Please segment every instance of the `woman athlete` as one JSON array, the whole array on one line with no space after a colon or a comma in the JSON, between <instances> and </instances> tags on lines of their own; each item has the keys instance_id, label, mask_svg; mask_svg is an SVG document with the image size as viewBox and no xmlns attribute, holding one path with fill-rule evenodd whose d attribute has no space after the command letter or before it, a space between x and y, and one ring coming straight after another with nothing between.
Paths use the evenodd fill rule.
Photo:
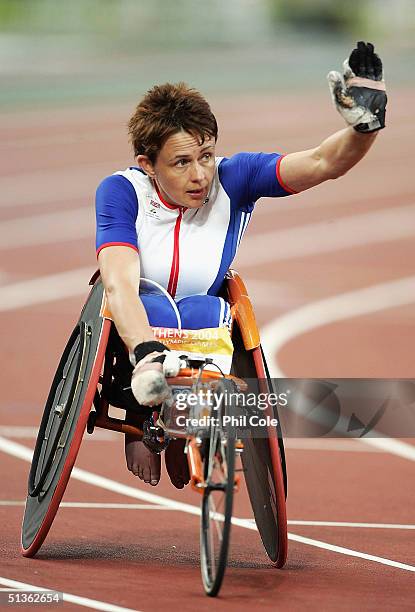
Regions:
<instances>
[{"instance_id":1,"label":"woman athlete","mask_svg":"<svg viewBox=\"0 0 415 612\"><path fill-rule=\"evenodd\" d=\"M155 86L142 99L129 123L129 131L138 167L132 167L108 177L98 187L96 199L98 262L110 310L119 335L129 350L133 365L132 390L139 404L151 406L160 404L170 393L165 376L175 375L179 367L178 361L154 338L151 326L175 327L163 300L137 296L140 276L156 281L163 286L176 301L185 329L223 326L229 323L229 307L218 294L226 272L232 263L257 201L260 197L278 197L294 194L343 175L364 157L385 124L386 95L381 62L370 43L359 42L344 65L343 75L330 71L328 79L334 103L346 122L347 127L331 135L314 148L285 155L277 153L239 153L229 158L216 157L217 123L206 100L198 92L182 83ZM160 455L152 453L143 443L126 434L125 447L128 470L154 487L160 480ZM187 463L183 451L183 440L173 440L166 449L166 465L172 484L181 489L188 481Z\"/></svg>"}]
</instances>

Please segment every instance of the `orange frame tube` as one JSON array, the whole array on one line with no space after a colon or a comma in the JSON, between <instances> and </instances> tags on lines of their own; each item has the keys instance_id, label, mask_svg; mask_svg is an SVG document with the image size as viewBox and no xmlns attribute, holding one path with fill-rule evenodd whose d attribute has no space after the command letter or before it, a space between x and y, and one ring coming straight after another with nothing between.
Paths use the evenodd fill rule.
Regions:
<instances>
[{"instance_id":1,"label":"orange frame tube","mask_svg":"<svg viewBox=\"0 0 415 612\"><path fill-rule=\"evenodd\" d=\"M226 276L227 284L227 290L232 313L232 318L237 321L242 337L244 345L246 350L251 350L260 346L260 336L253 309L247 290L244 283L238 273L233 270L229 270Z\"/></svg>"},{"instance_id":2,"label":"orange frame tube","mask_svg":"<svg viewBox=\"0 0 415 612\"><path fill-rule=\"evenodd\" d=\"M193 490L203 495L204 490L203 485L204 485L203 466L199 446L195 439L191 438L189 441L187 449L187 456L189 468L191 486Z\"/></svg>"}]
</instances>

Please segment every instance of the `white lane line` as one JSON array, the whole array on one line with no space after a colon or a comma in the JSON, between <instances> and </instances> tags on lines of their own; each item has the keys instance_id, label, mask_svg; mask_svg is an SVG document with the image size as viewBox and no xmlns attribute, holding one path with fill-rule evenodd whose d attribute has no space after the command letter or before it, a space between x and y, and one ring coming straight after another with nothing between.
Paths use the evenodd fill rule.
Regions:
<instances>
[{"instance_id":1,"label":"white lane line","mask_svg":"<svg viewBox=\"0 0 415 612\"><path fill-rule=\"evenodd\" d=\"M335 322L409 304L415 302L415 275L347 292L307 304L293 311L287 313L275 319L262 328L261 335L264 348L270 357L270 369L272 377L285 377L286 375L280 368L274 356L290 341L308 332Z\"/></svg>"},{"instance_id":2,"label":"white lane line","mask_svg":"<svg viewBox=\"0 0 415 612\"><path fill-rule=\"evenodd\" d=\"M374 438L362 438L360 439L363 443L373 447L381 451L391 453L408 460L415 461L415 447L403 441L391 438L372 437ZM372 430L370 435L376 435L375 430Z\"/></svg>"},{"instance_id":3,"label":"white lane line","mask_svg":"<svg viewBox=\"0 0 415 612\"><path fill-rule=\"evenodd\" d=\"M305 450L351 452L382 452L382 448L369 447L361 443L359 439L327 439L287 438L285 441L285 448L292 450ZM38 426L6 426L0 426L0 435L8 438L25 439L36 439L39 428ZM119 432L96 428L92 436L85 432L83 439L85 442L117 441L121 438ZM38 407L39 414L42 409Z\"/></svg>"},{"instance_id":4,"label":"white lane line","mask_svg":"<svg viewBox=\"0 0 415 612\"><path fill-rule=\"evenodd\" d=\"M243 248L238 252L237 261L238 265L247 267L275 261L282 261L336 251L383 242L388 242L415 236L415 205L410 205L345 217L338 217L326 221L248 236L244 239Z\"/></svg>"},{"instance_id":5,"label":"white lane line","mask_svg":"<svg viewBox=\"0 0 415 612\"><path fill-rule=\"evenodd\" d=\"M130 113L129 105L120 104L116 106L112 105L108 108L96 105L80 108L67 108L63 114L62 109L47 108L47 111L38 108L25 110L19 109L17 113L11 112L3 113L0 122L0 128L10 130L15 139L24 138L27 132L31 132L35 129L41 140L47 133L56 133L60 136L65 137L67 129L71 127L71 133L92 134L103 130L102 123L113 122L118 128L118 135L120 125L125 119L126 113ZM16 129L18 134L13 134Z\"/></svg>"},{"instance_id":6,"label":"white lane line","mask_svg":"<svg viewBox=\"0 0 415 612\"><path fill-rule=\"evenodd\" d=\"M105 128L105 130L83 131L78 126L78 131L64 134L56 132L50 132L46 134L40 134L36 137L26 138L10 138L2 140L0 146L0 150L10 151L11 150L25 150L26 155L29 148L32 147L37 149L36 153L31 153L37 155L40 148L44 148L53 146L66 147L69 145L76 145L85 146L86 143L93 142L96 148L98 142L107 142L112 143L120 137L120 130L115 128L111 129ZM49 172L53 171L49 168ZM396 196L396 192L392 195Z\"/></svg>"},{"instance_id":7,"label":"white lane line","mask_svg":"<svg viewBox=\"0 0 415 612\"><path fill-rule=\"evenodd\" d=\"M65 592L63 592L63 601L71 603L80 606L96 610L101 610L105 612L141 612L136 609L127 608L101 601L79 596ZM38 591L38 592L49 591L56 591L55 587L42 587L14 580L0 576L0 584L1 584L12 589ZM34 603L33 607L37 607Z\"/></svg>"},{"instance_id":8,"label":"white lane line","mask_svg":"<svg viewBox=\"0 0 415 612\"><path fill-rule=\"evenodd\" d=\"M288 539L294 541L307 545L327 550L348 556L360 558L378 563L384 565L393 567L407 571L415 572L415 566L399 562L382 557L372 555L351 549L330 544L319 540L308 538L292 533L288 533ZM235 518L236 519L232 519L232 523L245 528L256 530L256 524L251 520Z\"/></svg>"},{"instance_id":9,"label":"white lane line","mask_svg":"<svg viewBox=\"0 0 415 612\"><path fill-rule=\"evenodd\" d=\"M309 526L316 526L339 527L365 528L374 529L387 529L410 530L415 530L415 524L401 524L379 523L366 523L352 522L330 521L319 521L297 520L289 520L288 525Z\"/></svg>"},{"instance_id":10,"label":"white lane line","mask_svg":"<svg viewBox=\"0 0 415 612\"><path fill-rule=\"evenodd\" d=\"M284 345L301 335L332 323L351 318L410 304L415 302L415 276L411 276L392 281L341 294L306 305L273 320L262 329L261 336L264 349L269 356L269 364L271 376L277 378L283 378L287 376L278 364L278 354ZM383 438L379 437L359 438L361 443L415 462L415 446L392 438ZM341 417L338 422L342 432L347 430L347 420ZM371 435L376 437L376 432L372 431Z\"/></svg>"},{"instance_id":11,"label":"white lane line","mask_svg":"<svg viewBox=\"0 0 415 612\"><path fill-rule=\"evenodd\" d=\"M355 557L382 564L388 566L412 572L415 572L415 566L394 561L386 558L364 553L340 546L329 544L325 542L314 539L307 538L299 535L290 533L288 537L291 540L303 544L309 545L348 556Z\"/></svg>"},{"instance_id":12,"label":"white lane line","mask_svg":"<svg viewBox=\"0 0 415 612\"><path fill-rule=\"evenodd\" d=\"M87 471L79 468L74 468L72 472L72 477L79 481L123 495L151 503L160 505L192 515L199 516L201 512L199 507L167 498L137 489L110 479ZM405 564L385 558L369 555L365 553L308 538L304 538L295 534L289 533L287 538L311 546L321 548L342 554L373 561L385 565L395 567L399 569L415 572L415 566ZM32 452L29 448L6 439L0 436L0 450L20 459L31 462ZM256 525L248 520L235 517L232 517L232 524L251 530L257 530Z\"/></svg>"},{"instance_id":13,"label":"white lane line","mask_svg":"<svg viewBox=\"0 0 415 612\"><path fill-rule=\"evenodd\" d=\"M26 439L36 439L39 430L39 426L0 426L0 435L11 438ZM83 439L86 441L101 441L105 440L114 441L120 439L118 432L97 428L96 428L93 435L85 433ZM38 407L39 415L42 409L43 408Z\"/></svg>"},{"instance_id":14,"label":"white lane line","mask_svg":"<svg viewBox=\"0 0 415 612\"><path fill-rule=\"evenodd\" d=\"M288 282L283 282L267 280L260 280L253 277L248 278L244 277L244 281L248 289L251 300L255 307L263 307L275 312L275 304L278 304L279 308L287 310L297 307L305 301L304 293Z\"/></svg>"},{"instance_id":15,"label":"white lane line","mask_svg":"<svg viewBox=\"0 0 415 612\"><path fill-rule=\"evenodd\" d=\"M6 220L0 223L0 233L2 237L0 244L0 250L6 250L73 241L93 237L95 229L94 207L85 207Z\"/></svg>"},{"instance_id":16,"label":"white lane line","mask_svg":"<svg viewBox=\"0 0 415 612\"><path fill-rule=\"evenodd\" d=\"M287 437L284 441L285 450L299 450L331 452L388 452L378 448L370 447L362 443L360 439L347 439L329 438L325 439L317 438L293 438Z\"/></svg>"},{"instance_id":17,"label":"white lane line","mask_svg":"<svg viewBox=\"0 0 415 612\"><path fill-rule=\"evenodd\" d=\"M173 508L163 507L159 505L149 504L114 503L83 502L61 502L60 507L65 508L99 509L106 509L149 510L170 510ZM0 506L9 507L24 506L26 501L0 500Z\"/></svg>"},{"instance_id":18,"label":"white lane line","mask_svg":"<svg viewBox=\"0 0 415 612\"><path fill-rule=\"evenodd\" d=\"M331 521L295 520L287 520L288 525L298 526L339 527L365 528L384 529L413 530L415 530L415 524L402 524L380 523L365 523L353 522ZM256 519L241 519L253 523L254 523Z\"/></svg>"},{"instance_id":19,"label":"white lane line","mask_svg":"<svg viewBox=\"0 0 415 612\"><path fill-rule=\"evenodd\" d=\"M11 438L28 439L36 439L39 427L25 426L0 426L0 435ZM40 415L40 408L39 413Z\"/></svg>"},{"instance_id":20,"label":"white lane line","mask_svg":"<svg viewBox=\"0 0 415 612\"><path fill-rule=\"evenodd\" d=\"M366 192L362 196L362 191L356 183L356 190L349 190L346 196L340 200L337 191L338 187L334 185L330 186L327 183L316 190L308 190L289 198L288 202L286 198L262 198L256 204L254 214L256 218L260 216L284 214L289 215L291 210L307 210L321 208L319 209L327 208L326 216L333 216L333 203L336 202L335 206L347 205L350 211L354 206L356 210L362 209L369 204L379 207L379 202L390 200L397 200L396 185L391 181L390 185L379 184L373 188L372 182L369 197ZM413 177L405 177L403 183L400 183L400 189L399 202L403 203L408 197L408 193L413 200Z\"/></svg>"},{"instance_id":21,"label":"white lane line","mask_svg":"<svg viewBox=\"0 0 415 612\"><path fill-rule=\"evenodd\" d=\"M288 525L301 526L345 527L357 528L382 529L415 530L415 524L370 523L362 522L327 521L305 520L288 520ZM91 502L61 502L60 508L102 509L133 510L174 510L170 507L150 504L118 503ZM25 505L25 501L21 500L0 500L0 507L21 507ZM243 521L247 521L253 524L255 523L255 519L240 519Z\"/></svg>"},{"instance_id":22,"label":"white lane line","mask_svg":"<svg viewBox=\"0 0 415 612\"><path fill-rule=\"evenodd\" d=\"M0 287L0 312L8 311L26 307L32 305L57 301L81 295L87 296L88 290L88 282L94 271L94 267L89 266L55 274L36 278Z\"/></svg>"},{"instance_id":23,"label":"white lane line","mask_svg":"<svg viewBox=\"0 0 415 612\"><path fill-rule=\"evenodd\" d=\"M74 167L67 167L50 170L41 170L4 176L0 176L0 189L1 195L0 208L27 206L33 206L52 203L57 204L64 201L81 200L90 199L92 204L98 184L106 176L112 173L114 165L111 161L107 163L91 164Z\"/></svg>"}]
</instances>

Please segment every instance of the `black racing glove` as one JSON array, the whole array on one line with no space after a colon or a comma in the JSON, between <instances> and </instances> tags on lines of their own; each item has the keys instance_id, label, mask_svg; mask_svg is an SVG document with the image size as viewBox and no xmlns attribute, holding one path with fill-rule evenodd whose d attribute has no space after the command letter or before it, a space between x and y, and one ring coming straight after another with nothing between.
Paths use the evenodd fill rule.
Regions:
<instances>
[{"instance_id":1,"label":"black racing glove","mask_svg":"<svg viewBox=\"0 0 415 612\"><path fill-rule=\"evenodd\" d=\"M343 64L343 75L336 71L331 71L327 76L333 100L337 109L349 125L353 126L357 131L366 133L376 131L385 127L385 118L387 99L383 77L382 61L374 51L374 44L358 41L357 46Z\"/></svg>"},{"instance_id":2,"label":"black racing glove","mask_svg":"<svg viewBox=\"0 0 415 612\"><path fill-rule=\"evenodd\" d=\"M163 363L165 356L165 354L162 360L160 357L164 354L165 349L167 351L171 350L166 347L160 342L156 341L148 341L137 344L133 351L135 360L134 366L136 365L145 357L149 354L156 351L162 354L158 357L157 357L151 361L157 360L158 362Z\"/></svg>"}]
</instances>

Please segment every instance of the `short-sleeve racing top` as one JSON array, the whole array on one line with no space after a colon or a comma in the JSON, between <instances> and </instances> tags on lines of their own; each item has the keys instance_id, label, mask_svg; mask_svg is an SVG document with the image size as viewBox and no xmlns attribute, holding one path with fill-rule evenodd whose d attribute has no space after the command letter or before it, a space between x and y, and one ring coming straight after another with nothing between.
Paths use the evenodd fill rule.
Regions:
<instances>
[{"instance_id":1,"label":"short-sleeve racing top","mask_svg":"<svg viewBox=\"0 0 415 612\"><path fill-rule=\"evenodd\" d=\"M216 158L216 169L207 201L199 208L194 209L170 205L161 197L152 181L140 168L131 167L105 178L98 187L96 195L96 210L97 226L96 241L97 255L102 248L114 245L124 245L139 251L141 275L159 283L177 300L192 295L217 295L226 273L231 265L250 220L256 201L261 197L278 197L288 195L295 192L282 183L279 171L280 162L283 156L279 154L251 153L242 152L228 158Z\"/></svg>"}]
</instances>

